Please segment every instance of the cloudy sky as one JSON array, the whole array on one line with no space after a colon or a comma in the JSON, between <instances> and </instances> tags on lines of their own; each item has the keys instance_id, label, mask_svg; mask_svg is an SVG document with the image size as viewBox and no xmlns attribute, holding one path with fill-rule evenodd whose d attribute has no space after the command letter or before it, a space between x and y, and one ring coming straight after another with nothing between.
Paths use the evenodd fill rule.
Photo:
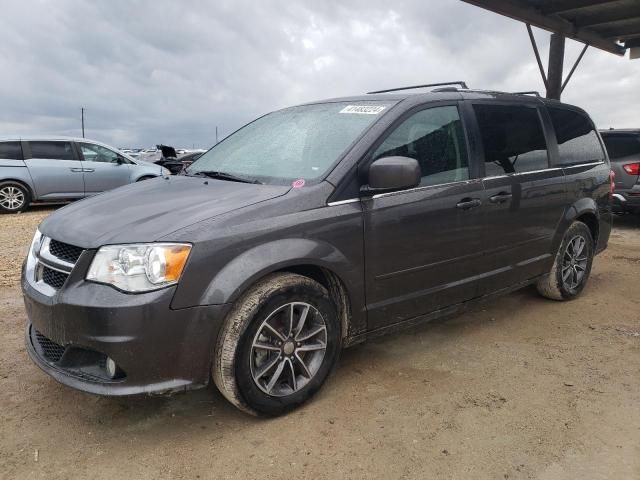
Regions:
<instances>
[{"instance_id":1,"label":"cloudy sky","mask_svg":"<svg viewBox=\"0 0 640 480\"><path fill-rule=\"evenodd\" d=\"M86 108L86 136L118 146L150 146L161 142L187 147L206 147L214 143L216 125L224 136L255 117L270 110L315 99L355 94L380 88L463 79L473 88L508 90L544 90L524 25L456 0L397 0L393 2L373 0L273 1L217 0L213 1L119 0L96 2L65 0L22 0L3 3L0 24L0 136L42 134L80 135L80 107ZM563 100L584 107L601 127L640 127L640 63L590 48L564 94ZM567 72L582 45L568 40L565 67ZM542 55L546 60L548 33L535 30Z\"/></svg>"}]
</instances>

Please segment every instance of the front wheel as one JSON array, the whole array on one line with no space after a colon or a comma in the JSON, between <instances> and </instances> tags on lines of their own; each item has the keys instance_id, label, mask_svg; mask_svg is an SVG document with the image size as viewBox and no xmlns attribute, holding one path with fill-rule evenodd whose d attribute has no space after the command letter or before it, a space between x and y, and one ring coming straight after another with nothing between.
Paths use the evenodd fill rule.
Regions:
<instances>
[{"instance_id":1,"label":"front wheel","mask_svg":"<svg viewBox=\"0 0 640 480\"><path fill-rule=\"evenodd\" d=\"M578 296L584 288L589 277L592 265L594 252L594 241L590 230L584 223L577 221L570 226L565 235L550 272L538 281L537 288L540 294L547 298L555 300L570 300Z\"/></svg>"},{"instance_id":2,"label":"front wheel","mask_svg":"<svg viewBox=\"0 0 640 480\"><path fill-rule=\"evenodd\" d=\"M251 414L273 416L285 413L302 404L320 388L335 366L339 355L341 334L338 315L326 289L314 280L300 275L288 273L277 273L267 277L256 285L235 304L219 334L215 355L212 376L220 392L237 407Z\"/></svg>"},{"instance_id":3,"label":"front wheel","mask_svg":"<svg viewBox=\"0 0 640 480\"><path fill-rule=\"evenodd\" d=\"M31 200L30 194L27 188L19 183L11 181L4 182L0 182L0 212L7 213L16 213L25 210L28 206Z\"/></svg>"}]
</instances>

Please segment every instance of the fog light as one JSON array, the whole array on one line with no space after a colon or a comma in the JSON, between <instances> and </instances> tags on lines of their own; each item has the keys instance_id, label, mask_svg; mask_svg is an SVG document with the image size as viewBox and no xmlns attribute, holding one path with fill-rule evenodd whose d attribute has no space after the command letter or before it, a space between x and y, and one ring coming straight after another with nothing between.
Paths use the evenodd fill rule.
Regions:
<instances>
[{"instance_id":1,"label":"fog light","mask_svg":"<svg viewBox=\"0 0 640 480\"><path fill-rule=\"evenodd\" d=\"M116 377L117 369L117 367L114 361L109 357L107 357L106 364L106 370L108 375L112 379Z\"/></svg>"}]
</instances>

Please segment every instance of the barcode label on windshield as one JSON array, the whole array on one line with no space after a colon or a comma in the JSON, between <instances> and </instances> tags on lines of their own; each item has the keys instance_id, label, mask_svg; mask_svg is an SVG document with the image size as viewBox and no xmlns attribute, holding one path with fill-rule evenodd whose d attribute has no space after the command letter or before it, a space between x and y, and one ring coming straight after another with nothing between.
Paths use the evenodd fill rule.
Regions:
<instances>
[{"instance_id":1,"label":"barcode label on windshield","mask_svg":"<svg viewBox=\"0 0 640 480\"><path fill-rule=\"evenodd\" d=\"M387 107L383 106L361 105L348 105L339 112L340 113L363 114L376 115L383 111Z\"/></svg>"}]
</instances>

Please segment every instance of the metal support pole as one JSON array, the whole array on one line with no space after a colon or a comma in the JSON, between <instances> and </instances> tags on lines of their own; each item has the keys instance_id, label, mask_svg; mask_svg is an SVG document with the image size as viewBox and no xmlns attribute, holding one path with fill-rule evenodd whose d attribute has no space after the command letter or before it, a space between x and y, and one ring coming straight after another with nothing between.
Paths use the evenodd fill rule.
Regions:
<instances>
[{"instance_id":1,"label":"metal support pole","mask_svg":"<svg viewBox=\"0 0 640 480\"><path fill-rule=\"evenodd\" d=\"M81 108L81 115L82 133L82 138L85 138L85 134L84 119L84 108Z\"/></svg>"},{"instance_id":2,"label":"metal support pole","mask_svg":"<svg viewBox=\"0 0 640 480\"><path fill-rule=\"evenodd\" d=\"M584 47L581 52L574 64L567 77L563 83L561 89L560 93L562 93L564 90L569 81L584 55L589 45L585 43Z\"/></svg>"},{"instance_id":3,"label":"metal support pole","mask_svg":"<svg viewBox=\"0 0 640 480\"><path fill-rule=\"evenodd\" d=\"M549 60L547 74L548 85L547 86L547 98L560 100L562 85L563 65L565 45L565 38L563 35L556 33L552 33L550 41Z\"/></svg>"},{"instance_id":4,"label":"metal support pole","mask_svg":"<svg viewBox=\"0 0 640 480\"><path fill-rule=\"evenodd\" d=\"M542 79L546 89L548 90L548 83L547 79L537 46L535 38L532 31L531 25L527 23L526 25L527 29L530 39L531 43L537 62L540 72Z\"/></svg>"}]
</instances>

